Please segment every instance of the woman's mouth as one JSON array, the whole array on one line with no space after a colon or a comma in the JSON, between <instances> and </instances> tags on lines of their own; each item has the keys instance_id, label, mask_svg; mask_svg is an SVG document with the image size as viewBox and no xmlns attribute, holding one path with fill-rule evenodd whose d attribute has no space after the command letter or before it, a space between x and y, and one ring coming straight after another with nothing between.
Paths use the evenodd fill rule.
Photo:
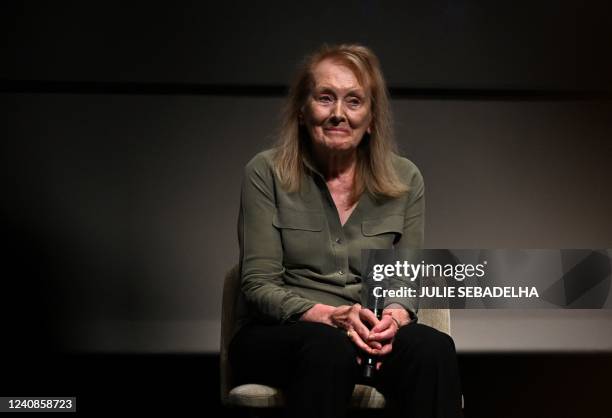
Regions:
<instances>
[{"instance_id":1,"label":"woman's mouth","mask_svg":"<svg viewBox=\"0 0 612 418\"><path fill-rule=\"evenodd\" d=\"M342 134L346 135L349 134L349 130L348 129L340 128L324 128L325 132L336 134Z\"/></svg>"}]
</instances>

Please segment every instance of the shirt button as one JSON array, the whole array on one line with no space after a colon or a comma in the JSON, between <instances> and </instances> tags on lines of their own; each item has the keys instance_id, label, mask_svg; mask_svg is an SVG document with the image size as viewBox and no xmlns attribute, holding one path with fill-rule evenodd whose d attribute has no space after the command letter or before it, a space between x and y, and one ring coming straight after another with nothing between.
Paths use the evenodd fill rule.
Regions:
<instances>
[{"instance_id":1,"label":"shirt button","mask_svg":"<svg viewBox=\"0 0 612 418\"><path fill-rule=\"evenodd\" d=\"M342 239L338 237L338 238L335 239L335 241L337 244L341 244L342 243Z\"/></svg>"},{"instance_id":2,"label":"shirt button","mask_svg":"<svg viewBox=\"0 0 612 418\"><path fill-rule=\"evenodd\" d=\"M343 275L344 273L344 271L343 270L339 270L338 273L339 275Z\"/></svg>"}]
</instances>

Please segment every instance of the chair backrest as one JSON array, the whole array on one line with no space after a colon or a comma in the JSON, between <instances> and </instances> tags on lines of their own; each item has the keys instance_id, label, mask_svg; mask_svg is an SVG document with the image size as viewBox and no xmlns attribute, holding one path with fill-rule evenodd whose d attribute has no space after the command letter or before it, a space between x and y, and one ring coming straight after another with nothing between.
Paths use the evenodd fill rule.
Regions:
<instances>
[{"instance_id":1,"label":"chair backrest","mask_svg":"<svg viewBox=\"0 0 612 418\"><path fill-rule=\"evenodd\" d=\"M220 360L221 396L222 404L227 404L231 387L231 370L228 358L228 346L234 332L238 315L241 309L244 309L244 302L241 296L240 287L240 275L239 266L237 265L227 272L224 282L222 301L221 332ZM450 335L450 313L449 309L422 309L418 311L419 322L437 329Z\"/></svg>"},{"instance_id":2,"label":"chair backrest","mask_svg":"<svg viewBox=\"0 0 612 418\"><path fill-rule=\"evenodd\" d=\"M221 329L220 358L221 398L223 404L227 404L229 392L231 389L231 370L228 358L228 350L229 344L234 332L237 318L239 300L240 290L240 276L239 265L236 265L226 273L223 289L222 304Z\"/></svg>"}]
</instances>

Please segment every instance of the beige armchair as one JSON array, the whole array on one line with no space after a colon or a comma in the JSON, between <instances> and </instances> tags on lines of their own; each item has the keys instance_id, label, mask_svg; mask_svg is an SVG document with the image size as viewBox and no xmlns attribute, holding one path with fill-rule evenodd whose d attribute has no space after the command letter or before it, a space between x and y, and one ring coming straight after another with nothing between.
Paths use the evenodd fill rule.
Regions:
<instances>
[{"instance_id":1,"label":"beige armchair","mask_svg":"<svg viewBox=\"0 0 612 418\"><path fill-rule=\"evenodd\" d=\"M239 267L235 266L227 274L224 282L222 306L221 335L220 360L221 384L221 399L224 405L231 406L254 408L281 407L284 403L282 391L277 388L255 383L236 386L232 385L232 376L231 369L228 359L228 352L229 340L232 335L239 303L240 281ZM385 404L384 396L374 388L366 385L355 385L351 406L355 408L382 408ZM433 327L450 335L450 315L448 309L421 309L419 313L419 322Z\"/></svg>"}]
</instances>

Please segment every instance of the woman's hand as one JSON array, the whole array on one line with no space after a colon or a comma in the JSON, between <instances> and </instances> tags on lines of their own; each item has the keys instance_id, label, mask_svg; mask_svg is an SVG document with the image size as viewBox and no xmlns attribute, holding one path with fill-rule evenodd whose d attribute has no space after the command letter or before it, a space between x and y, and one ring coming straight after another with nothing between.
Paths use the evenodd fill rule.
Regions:
<instances>
[{"instance_id":1,"label":"woman's hand","mask_svg":"<svg viewBox=\"0 0 612 418\"><path fill-rule=\"evenodd\" d=\"M383 315L383 316L379 323L372 328L367 338L367 342L378 342L381 344L381 348L374 353L378 356L383 356L390 353L392 350L392 341L399 328L397 324L390 315Z\"/></svg>"},{"instance_id":2,"label":"woman's hand","mask_svg":"<svg viewBox=\"0 0 612 418\"><path fill-rule=\"evenodd\" d=\"M372 341L383 341L392 340L401 326L407 325L410 321L410 317L407 311L403 308L388 308L383 311L382 318L377 325L372 328L367 340ZM388 353L385 352L383 355Z\"/></svg>"},{"instance_id":3,"label":"woman's hand","mask_svg":"<svg viewBox=\"0 0 612 418\"><path fill-rule=\"evenodd\" d=\"M357 347L369 355L381 357L389 354L392 350L392 342L400 326L407 325L411 320L409 314L403 307L391 305L383 311L382 319L378 320L372 311L357 304L350 306L345 305L337 307L321 304L316 304L302 315L301 320L324 323L347 331L347 335ZM380 360L376 365L377 370L381 365ZM356 361L361 364L359 356Z\"/></svg>"},{"instance_id":4,"label":"woman's hand","mask_svg":"<svg viewBox=\"0 0 612 418\"><path fill-rule=\"evenodd\" d=\"M301 320L307 321L324 323L347 331L347 335L358 348L371 355L377 355L376 352L382 348L382 344L377 340L368 340L370 333L370 328L375 326L380 322L370 310L364 309L358 304L350 306L346 305L336 307L320 304L316 304L302 315Z\"/></svg>"},{"instance_id":5,"label":"woman's hand","mask_svg":"<svg viewBox=\"0 0 612 418\"><path fill-rule=\"evenodd\" d=\"M383 311L382 319L371 329L370 334L367 339L367 343L378 342L381 344L381 348L373 351L379 357L389 354L392 350L392 345L393 339L400 327L408 324L411 320L409 314L402 306L398 308L388 308ZM378 361L376 365L377 371L380 367L382 362Z\"/></svg>"}]
</instances>

